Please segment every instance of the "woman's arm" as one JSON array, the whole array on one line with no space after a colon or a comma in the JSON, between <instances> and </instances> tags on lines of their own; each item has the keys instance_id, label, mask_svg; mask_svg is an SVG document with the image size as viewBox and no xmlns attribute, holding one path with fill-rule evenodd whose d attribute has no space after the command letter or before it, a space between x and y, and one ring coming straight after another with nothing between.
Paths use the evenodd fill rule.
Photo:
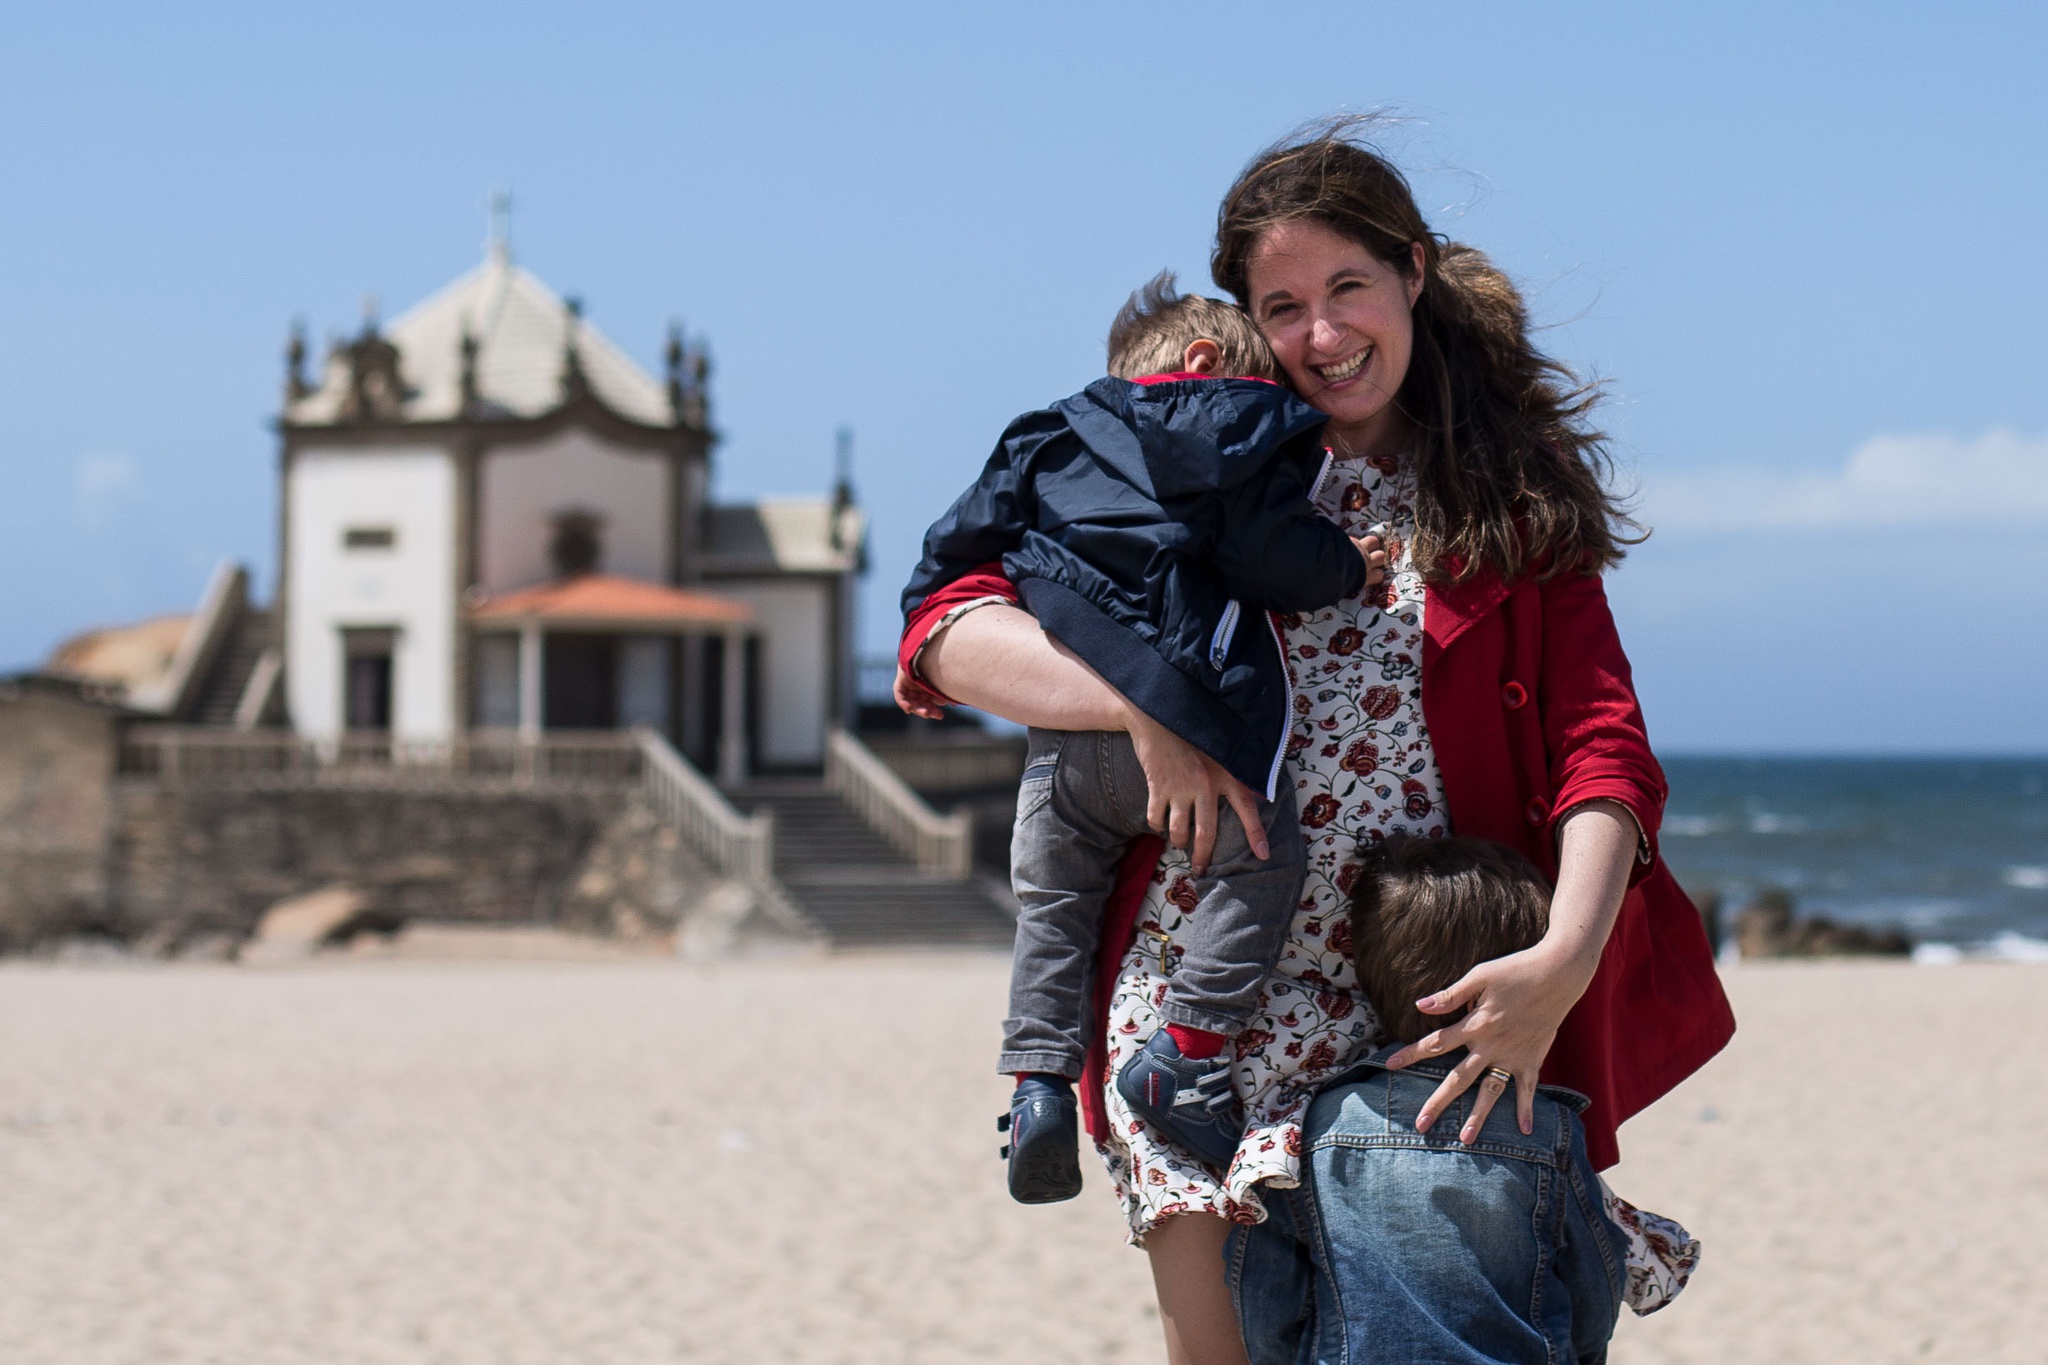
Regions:
<instances>
[{"instance_id":1,"label":"woman's arm","mask_svg":"<svg viewBox=\"0 0 2048 1365\"><path fill-rule=\"evenodd\" d=\"M1020 608L991 604L966 613L925 644L917 664L925 682L951 698L1017 724L1068 731L1123 730L1128 707L1121 696L1067 648L1045 634L1034 617Z\"/></svg>"},{"instance_id":2,"label":"woman's arm","mask_svg":"<svg viewBox=\"0 0 2048 1365\"><path fill-rule=\"evenodd\" d=\"M1256 798L1215 762L1133 706L1075 654L1046 634L1030 614L1015 607L988 605L966 613L925 644L917 662L926 682L951 698L1019 724L1058 730L1129 731L1148 782L1148 821L1176 847L1188 848L1197 874L1206 868L1216 840L1219 800L1236 812L1261 859L1269 852Z\"/></svg>"},{"instance_id":3,"label":"woman's arm","mask_svg":"<svg viewBox=\"0 0 2048 1365\"><path fill-rule=\"evenodd\" d=\"M1595 799L1571 809L1560 826L1560 868L1544 940L1531 949L1480 964L1451 987L1416 1003L1425 1014L1445 1014L1469 1004L1471 1010L1455 1023L1424 1036L1390 1060L1396 1066L1466 1047L1468 1053L1419 1112L1415 1128L1425 1132L1458 1094L1480 1080L1479 1096L1459 1137L1468 1144L1475 1141L1491 1109L1507 1088L1489 1069L1500 1068L1516 1078L1518 1122L1523 1133L1531 1133L1538 1075L1562 1022L1591 982L1618 914L1636 858L1639 834L1634 815L1617 800Z\"/></svg>"}]
</instances>

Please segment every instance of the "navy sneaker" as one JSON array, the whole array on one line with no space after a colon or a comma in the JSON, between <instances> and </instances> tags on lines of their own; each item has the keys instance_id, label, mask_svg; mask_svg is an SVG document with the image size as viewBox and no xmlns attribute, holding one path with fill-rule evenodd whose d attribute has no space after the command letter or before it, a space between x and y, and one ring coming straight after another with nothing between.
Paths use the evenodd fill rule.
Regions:
<instances>
[{"instance_id":1,"label":"navy sneaker","mask_svg":"<svg viewBox=\"0 0 2048 1365\"><path fill-rule=\"evenodd\" d=\"M1012 1096L1010 1112L998 1117L998 1130L1008 1132L1011 1142L998 1152L1008 1160L1008 1183L1010 1195L1019 1203L1034 1204L1056 1202L1076 1198L1083 1186L1077 1157L1078 1135L1077 1103L1071 1084L1031 1077L1020 1080Z\"/></svg>"},{"instance_id":2,"label":"navy sneaker","mask_svg":"<svg viewBox=\"0 0 2048 1365\"><path fill-rule=\"evenodd\" d=\"M1118 1073L1116 1086L1135 1113L1205 1164L1226 1171L1242 1138L1243 1114L1231 1086L1229 1050L1207 1059L1186 1059L1170 1034L1162 1027Z\"/></svg>"}]
</instances>

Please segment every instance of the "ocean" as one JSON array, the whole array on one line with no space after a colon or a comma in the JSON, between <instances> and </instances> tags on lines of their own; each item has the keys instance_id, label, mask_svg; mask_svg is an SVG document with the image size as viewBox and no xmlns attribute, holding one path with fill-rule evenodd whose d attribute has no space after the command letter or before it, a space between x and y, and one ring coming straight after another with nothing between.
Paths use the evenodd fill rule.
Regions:
<instances>
[{"instance_id":1,"label":"ocean","mask_svg":"<svg viewBox=\"0 0 2048 1365\"><path fill-rule=\"evenodd\" d=\"M1793 895L1799 915L1819 914L1840 922L1901 928L1919 943L1918 959L1937 963L1960 955L2048 959L2048 758L1743 758L1675 757L1662 760L1671 784L1661 845L1668 864L1688 891L1719 890L1730 913L1763 887L1780 887Z\"/></svg>"}]
</instances>

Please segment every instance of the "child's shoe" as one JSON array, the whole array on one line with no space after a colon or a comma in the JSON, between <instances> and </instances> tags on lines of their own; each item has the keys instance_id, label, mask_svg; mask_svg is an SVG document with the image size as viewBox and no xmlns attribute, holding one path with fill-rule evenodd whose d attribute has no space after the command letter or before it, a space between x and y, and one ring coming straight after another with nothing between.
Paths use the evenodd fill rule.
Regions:
<instances>
[{"instance_id":1,"label":"child's shoe","mask_svg":"<svg viewBox=\"0 0 2048 1365\"><path fill-rule=\"evenodd\" d=\"M1208 1165L1226 1171L1239 1144L1243 1128L1242 1113L1231 1086L1229 1051L1204 1060L1184 1057L1172 1035L1162 1027L1120 1071L1115 1085L1136 1114Z\"/></svg>"},{"instance_id":2,"label":"child's shoe","mask_svg":"<svg viewBox=\"0 0 2048 1365\"><path fill-rule=\"evenodd\" d=\"M1011 1142L998 1153L1008 1159L1008 1188L1014 1200L1028 1204L1056 1202L1076 1198L1083 1186L1077 1157L1078 1133L1077 1102L1070 1083L1029 1076L1020 1079L1012 1096L1010 1112L998 1118L998 1131L1007 1131Z\"/></svg>"}]
</instances>

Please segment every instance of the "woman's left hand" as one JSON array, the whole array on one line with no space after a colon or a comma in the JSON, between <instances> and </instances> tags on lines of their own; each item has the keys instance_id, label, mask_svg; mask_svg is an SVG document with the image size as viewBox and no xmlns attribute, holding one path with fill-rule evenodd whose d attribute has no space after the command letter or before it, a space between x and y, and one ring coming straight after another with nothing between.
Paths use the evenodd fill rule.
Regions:
<instances>
[{"instance_id":1,"label":"woman's left hand","mask_svg":"<svg viewBox=\"0 0 2048 1365\"><path fill-rule=\"evenodd\" d=\"M1474 1143L1494 1105L1506 1093L1507 1083L1491 1072L1496 1068L1516 1077L1518 1127L1526 1134L1533 1130L1537 1077L1562 1021L1583 992L1591 976L1547 949L1547 942L1534 948L1480 964L1450 987L1416 1003L1425 1015L1447 1014L1469 1004L1470 1011L1454 1023L1426 1035L1389 1059L1394 1068L1466 1047L1468 1053L1447 1076L1418 1114L1416 1130L1426 1132L1458 1095L1478 1081L1480 1088L1459 1140Z\"/></svg>"},{"instance_id":2,"label":"woman's left hand","mask_svg":"<svg viewBox=\"0 0 2048 1365\"><path fill-rule=\"evenodd\" d=\"M1417 1114L1416 1131L1426 1132L1451 1103L1477 1080L1480 1089L1459 1138L1468 1145L1475 1141L1508 1083L1495 1070L1514 1077L1518 1126L1525 1135L1533 1131L1538 1075L1561 1023L1590 983L1620 907L1642 837L1634 815L1617 801L1598 798L1572 807L1559 825L1559 872L1544 940L1527 950L1479 964L1453 985L1416 1003L1424 1015L1448 1014L1469 1005L1466 1016L1415 1041L1388 1060L1393 1069L1463 1048L1469 1050Z\"/></svg>"}]
</instances>

